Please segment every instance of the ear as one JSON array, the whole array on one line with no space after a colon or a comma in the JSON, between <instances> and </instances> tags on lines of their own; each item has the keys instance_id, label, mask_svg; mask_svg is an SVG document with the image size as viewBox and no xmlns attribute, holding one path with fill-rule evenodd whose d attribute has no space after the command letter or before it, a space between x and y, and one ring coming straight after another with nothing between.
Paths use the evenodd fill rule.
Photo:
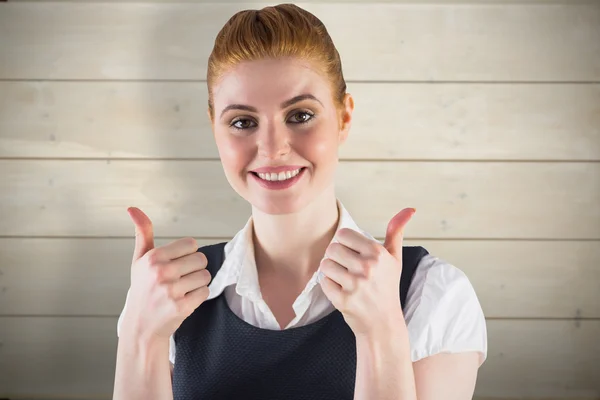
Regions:
<instances>
[{"instance_id":1,"label":"ear","mask_svg":"<svg viewBox=\"0 0 600 400\"><path fill-rule=\"evenodd\" d=\"M352 115L354 108L354 101L352 96L350 93L346 93L343 102L343 106L339 113L339 143L341 144L345 142L348 136L351 125L352 119Z\"/></svg>"},{"instance_id":2,"label":"ear","mask_svg":"<svg viewBox=\"0 0 600 400\"><path fill-rule=\"evenodd\" d=\"M207 113L208 119L210 123L211 127L211 130L213 134L213 136L215 135L214 122L211 115L210 108L207 108Z\"/></svg>"},{"instance_id":3,"label":"ear","mask_svg":"<svg viewBox=\"0 0 600 400\"><path fill-rule=\"evenodd\" d=\"M207 113L208 119L211 124L211 126L214 125L214 121L212 120L211 111L210 113L210 108L207 108Z\"/></svg>"}]
</instances>

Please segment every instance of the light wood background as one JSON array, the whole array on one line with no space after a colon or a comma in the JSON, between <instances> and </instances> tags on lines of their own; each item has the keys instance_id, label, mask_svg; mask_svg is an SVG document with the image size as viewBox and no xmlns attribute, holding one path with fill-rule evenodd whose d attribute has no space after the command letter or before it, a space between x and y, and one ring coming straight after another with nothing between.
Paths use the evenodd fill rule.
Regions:
<instances>
[{"instance_id":1,"label":"light wood background","mask_svg":"<svg viewBox=\"0 0 600 400\"><path fill-rule=\"evenodd\" d=\"M488 319L489 356L480 373L476 394L481 399L600 399L600 3L596 1L387 1L375 5L365 1L299 3L324 21L341 54L348 86L356 101L355 119L349 140L342 149L337 192L360 226L382 239L387 220L402 206L416 206L419 211L407 229L407 244L419 244L465 271L474 285ZM230 239L246 222L251 208L230 188L224 176L206 116L206 62L216 33L234 12L276 3L239 3L171 2L157 0L134 2L7 2L0 6L0 397L50 399L111 398L117 340L116 324L129 284L129 266L133 244L133 228L125 207L139 206L152 217L159 244L190 234L204 244Z\"/></svg>"}]
</instances>

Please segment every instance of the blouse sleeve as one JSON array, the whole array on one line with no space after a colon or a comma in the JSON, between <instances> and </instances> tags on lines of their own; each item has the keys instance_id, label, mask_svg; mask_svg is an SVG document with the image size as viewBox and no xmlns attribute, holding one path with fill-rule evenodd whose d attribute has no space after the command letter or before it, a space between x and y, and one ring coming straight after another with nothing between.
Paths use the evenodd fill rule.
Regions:
<instances>
[{"instance_id":1,"label":"blouse sleeve","mask_svg":"<svg viewBox=\"0 0 600 400\"><path fill-rule=\"evenodd\" d=\"M427 255L421 261L416 271L408 293L404 311L411 348L411 357L413 362L429 356L444 352L454 353L474 351L480 353L480 365L484 362L487 356L487 332L484 314L474 289L466 275L458 268L432 255Z\"/></svg>"},{"instance_id":2,"label":"blouse sleeve","mask_svg":"<svg viewBox=\"0 0 600 400\"><path fill-rule=\"evenodd\" d=\"M174 365L175 363L175 358L176 350L175 346L174 335L171 335L170 337L169 352L169 357L170 363Z\"/></svg>"}]
</instances>

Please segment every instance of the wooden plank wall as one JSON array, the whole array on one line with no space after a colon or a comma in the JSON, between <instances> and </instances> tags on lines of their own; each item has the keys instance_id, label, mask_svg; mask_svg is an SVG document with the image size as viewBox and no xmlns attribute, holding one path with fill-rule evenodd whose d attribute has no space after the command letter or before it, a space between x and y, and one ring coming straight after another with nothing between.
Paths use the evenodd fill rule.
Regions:
<instances>
[{"instance_id":1,"label":"wooden plank wall","mask_svg":"<svg viewBox=\"0 0 600 400\"><path fill-rule=\"evenodd\" d=\"M596 1L447 1L431 2L388 1L374 6L366 1L300 3L325 22L342 56L345 75L356 102L355 120L349 140L342 149L338 183L339 196L361 226L382 239L387 220L401 207L409 205L420 209L407 231L407 244L421 244L465 271L475 286L488 320L489 356L480 373L476 395L483 399L600 399L600 76L600 4ZM0 4L0 398L111 398L114 375L116 324L128 287L133 228L125 210L130 204L143 208L153 220L159 244L189 234L202 244L229 239L246 222L250 209L225 181L206 115L206 63L216 32L235 11L274 3L132 2L17 2ZM367 191L355 191L356 182L366 182Z\"/></svg>"}]
</instances>

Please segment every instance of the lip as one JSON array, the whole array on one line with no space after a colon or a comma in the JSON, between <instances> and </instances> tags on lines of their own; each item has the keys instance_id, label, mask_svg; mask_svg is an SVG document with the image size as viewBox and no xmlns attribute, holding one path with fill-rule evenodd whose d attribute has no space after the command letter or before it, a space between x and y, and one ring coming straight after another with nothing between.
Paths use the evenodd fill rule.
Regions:
<instances>
[{"instance_id":1,"label":"lip","mask_svg":"<svg viewBox=\"0 0 600 400\"><path fill-rule=\"evenodd\" d=\"M294 185L301 179L305 172L307 168L302 167L301 171L295 176L293 178L282 181L267 181L262 179L255 173L250 173L253 179L255 179L258 184L263 187L267 189L274 190L279 190L286 189Z\"/></svg>"},{"instance_id":2,"label":"lip","mask_svg":"<svg viewBox=\"0 0 600 400\"><path fill-rule=\"evenodd\" d=\"M267 167L263 167L252 170L251 171L251 172L260 173L276 173L283 172L292 171L303 168L303 166L297 165L287 165L289 166Z\"/></svg>"}]
</instances>

